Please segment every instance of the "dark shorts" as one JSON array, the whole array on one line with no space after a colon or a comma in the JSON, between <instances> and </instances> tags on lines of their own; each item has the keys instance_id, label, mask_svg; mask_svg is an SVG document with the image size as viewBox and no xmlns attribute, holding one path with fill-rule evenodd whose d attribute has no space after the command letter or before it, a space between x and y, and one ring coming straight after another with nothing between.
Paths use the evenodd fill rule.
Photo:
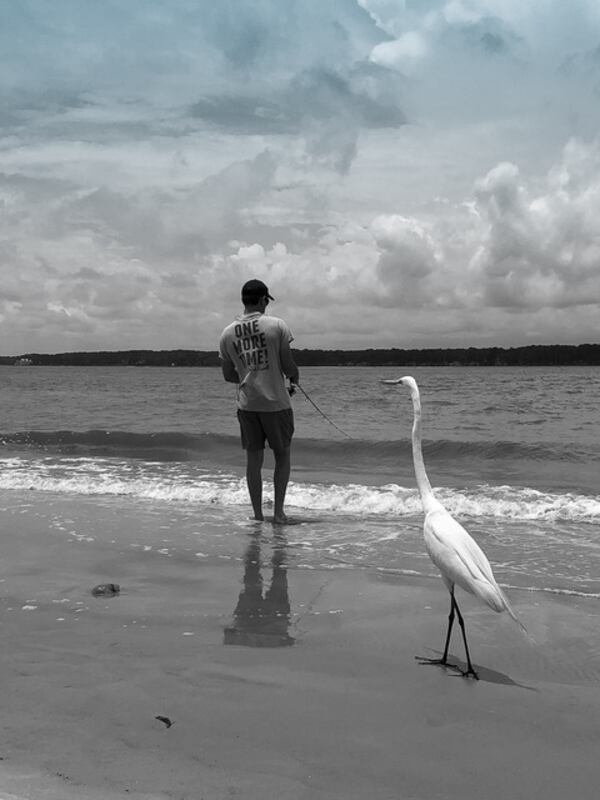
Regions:
<instances>
[{"instance_id":1,"label":"dark shorts","mask_svg":"<svg viewBox=\"0 0 600 800\"><path fill-rule=\"evenodd\" d=\"M280 452L290 446L294 430L294 421L292 408L271 412L257 412L242 410L238 410L237 414L240 426L242 446L245 450L255 451L264 449L266 440L273 452Z\"/></svg>"}]
</instances>

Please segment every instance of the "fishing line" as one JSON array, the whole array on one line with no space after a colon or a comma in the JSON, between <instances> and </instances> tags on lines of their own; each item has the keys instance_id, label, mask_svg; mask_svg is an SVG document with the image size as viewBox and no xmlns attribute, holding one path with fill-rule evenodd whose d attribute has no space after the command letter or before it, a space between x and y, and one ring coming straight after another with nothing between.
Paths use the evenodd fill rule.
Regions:
<instances>
[{"instance_id":1,"label":"fishing line","mask_svg":"<svg viewBox=\"0 0 600 800\"><path fill-rule=\"evenodd\" d=\"M343 435L350 439L354 438L344 431L325 414L317 405L307 393L300 384L296 383L295 384L291 384L290 389L297 387L316 410L322 417L338 431Z\"/></svg>"}]
</instances>

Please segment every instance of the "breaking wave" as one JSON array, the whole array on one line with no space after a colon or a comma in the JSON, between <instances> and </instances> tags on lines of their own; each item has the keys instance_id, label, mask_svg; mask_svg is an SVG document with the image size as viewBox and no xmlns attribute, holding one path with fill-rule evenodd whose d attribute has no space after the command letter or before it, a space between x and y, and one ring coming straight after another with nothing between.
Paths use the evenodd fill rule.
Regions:
<instances>
[{"instance_id":1,"label":"breaking wave","mask_svg":"<svg viewBox=\"0 0 600 800\"><path fill-rule=\"evenodd\" d=\"M114 495L164 502L183 502L189 504L217 504L223 506L247 505L247 491L244 477L229 469L211 469L194 462L147 461L92 457L45 457L32 459L17 455L0 459L0 490L31 490L72 495ZM566 492L544 492L533 488L483 483L461 489L442 487L436 489L436 495L450 512L460 517L484 517L504 519L597 522L600 517L600 496ZM303 482L291 481L288 490L288 504L295 507L341 515L390 517L419 515L422 511L419 496L413 484L405 486L394 483L376 486L363 483ZM265 490L273 491L268 481Z\"/></svg>"}]
</instances>

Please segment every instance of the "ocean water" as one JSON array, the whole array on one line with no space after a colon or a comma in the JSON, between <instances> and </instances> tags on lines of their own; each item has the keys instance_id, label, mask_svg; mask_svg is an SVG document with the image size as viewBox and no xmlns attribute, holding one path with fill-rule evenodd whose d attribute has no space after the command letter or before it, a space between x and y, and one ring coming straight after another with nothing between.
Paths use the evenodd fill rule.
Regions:
<instances>
[{"instance_id":1,"label":"ocean water","mask_svg":"<svg viewBox=\"0 0 600 800\"><path fill-rule=\"evenodd\" d=\"M380 379L412 374L420 384L423 412L424 457L430 480L439 499L467 528L488 554L498 581L506 587L600 597L600 431L597 402L600 391L600 368L399 368L341 367L302 369L301 392L293 398L296 425L287 508L298 524L286 528L286 556L288 568L370 568L419 576L436 574L423 548L421 507L413 473L410 442L412 406L407 388L381 385ZM239 550L238 540L252 531L235 410L234 387L224 382L219 369L9 367L0 366L2 413L0 420L0 487L4 506L34 498L45 501L95 497L100 504L125 504L179 519L178 534L166 541L151 529L137 545L168 554L186 553L201 559L222 559ZM267 514L273 487L266 471Z\"/></svg>"}]
</instances>

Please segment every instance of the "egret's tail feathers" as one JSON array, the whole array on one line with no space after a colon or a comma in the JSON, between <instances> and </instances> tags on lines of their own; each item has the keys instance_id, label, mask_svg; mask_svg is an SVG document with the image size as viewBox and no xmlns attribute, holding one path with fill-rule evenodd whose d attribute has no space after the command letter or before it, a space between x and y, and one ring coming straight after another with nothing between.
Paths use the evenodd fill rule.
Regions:
<instances>
[{"instance_id":1,"label":"egret's tail feathers","mask_svg":"<svg viewBox=\"0 0 600 800\"><path fill-rule=\"evenodd\" d=\"M523 632L532 642L534 641L524 625L518 617L505 594L499 586L489 583L480 582L477 586L476 594L491 608L498 613L506 611L511 618L517 623Z\"/></svg>"},{"instance_id":2,"label":"egret's tail feathers","mask_svg":"<svg viewBox=\"0 0 600 800\"><path fill-rule=\"evenodd\" d=\"M496 584L485 580L478 580L468 589L495 611L499 613L510 608L508 601L504 594ZM509 613L513 616L512 608Z\"/></svg>"},{"instance_id":3,"label":"egret's tail feathers","mask_svg":"<svg viewBox=\"0 0 600 800\"><path fill-rule=\"evenodd\" d=\"M536 642L532 635L530 634L525 626L518 617L512 608L506 596L502 591L505 604L505 609L509 615L518 625L531 644L536 644Z\"/></svg>"},{"instance_id":4,"label":"egret's tail feathers","mask_svg":"<svg viewBox=\"0 0 600 800\"><path fill-rule=\"evenodd\" d=\"M508 602L506 600L506 610L509 615L519 626L524 633L529 637L530 635L527 630L527 629L516 614Z\"/></svg>"}]
</instances>

